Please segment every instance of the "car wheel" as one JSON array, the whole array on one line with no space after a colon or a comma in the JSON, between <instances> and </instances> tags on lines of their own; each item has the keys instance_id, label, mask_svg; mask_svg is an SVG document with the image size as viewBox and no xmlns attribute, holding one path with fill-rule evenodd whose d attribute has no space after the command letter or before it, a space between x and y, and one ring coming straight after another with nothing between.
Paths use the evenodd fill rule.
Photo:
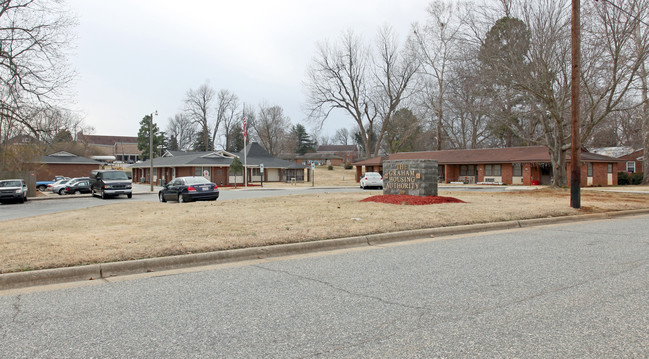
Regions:
<instances>
[{"instance_id":1,"label":"car wheel","mask_svg":"<svg viewBox=\"0 0 649 359\"><path fill-rule=\"evenodd\" d=\"M106 196L103 190L101 192L101 199L106 199Z\"/></svg>"},{"instance_id":2,"label":"car wheel","mask_svg":"<svg viewBox=\"0 0 649 359\"><path fill-rule=\"evenodd\" d=\"M46 186L41 185L36 188L41 192L44 192L47 188Z\"/></svg>"},{"instance_id":3,"label":"car wheel","mask_svg":"<svg viewBox=\"0 0 649 359\"><path fill-rule=\"evenodd\" d=\"M179 193L178 198L178 203L184 203L185 201L181 193L180 195Z\"/></svg>"},{"instance_id":4,"label":"car wheel","mask_svg":"<svg viewBox=\"0 0 649 359\"><path fill-rule=\"evenodd\" d=\"M128 193L130 194L127 194L127 198L130 198L128 199L132 198L132 193Z\"/></svg>"},{"instance_id":5,"label":"car wheel","mask_svg":"<svg viewBox=\"0 0 649 359\"><path fill-rule=\"evenodd\" d=\"M82 193L78 190L76 190L75 192L74 190L74 195L78 195Z\"/></svg>"},{"instance_id":6,"label":"car wheel","mask_svg":"<svg viewBox=\"0 0 649 359\"><path fill-rule=\"evenodd\" d=\"M166 198L165 200L164 196L162 192L159 192L159 201L164 203L165 201L166 203Z\"/></svg>"},{"instance_id":7,"label":"car wheel","mask_svg":"<svg viewBox=\"0 0 649 359\"><path fill-rule=\"evenodd\" d=\"M65 190L61 189L58 191L59 196L60 195L63 195L63 191Z\"/></svg>"}]
</instances>

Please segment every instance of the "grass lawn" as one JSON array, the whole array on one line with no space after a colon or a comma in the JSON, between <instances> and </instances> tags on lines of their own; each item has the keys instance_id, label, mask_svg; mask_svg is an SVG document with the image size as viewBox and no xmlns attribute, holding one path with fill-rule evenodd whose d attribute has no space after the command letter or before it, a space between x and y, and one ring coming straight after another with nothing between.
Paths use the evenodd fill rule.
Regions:
<instances>
[{"instance_id":1,"label":"grass lawn","mask_svg":"<svg viewBox=\"0 0 649 359\"><path fill-rule=\"evenodd\" d=\"M569 207L569 190L540 189L499 193L452 192L440 190L439 195L458 198L466 202L416 206L386 204L360 201L381 192L330 193L245 200L187 203L125 202L49 215L14 220L2 221L3 234L0 238L0 273L23 270L60 267L102 262L107 262L283 243L300 242L403 230L520 219L643 208L649 208L649 195L612 192L582 191L582 209L576 210ZM316 184L328 174L337 185L355 185L352 171L330 171L318 169L316 173ZM104 217L107 210L112 216Z\"/></svg>"}]
</instances>

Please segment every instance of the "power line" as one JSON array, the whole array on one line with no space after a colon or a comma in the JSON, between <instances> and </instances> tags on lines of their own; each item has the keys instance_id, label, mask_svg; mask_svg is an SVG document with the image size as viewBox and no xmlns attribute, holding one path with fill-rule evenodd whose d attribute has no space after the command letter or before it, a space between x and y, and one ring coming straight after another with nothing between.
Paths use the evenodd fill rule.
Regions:
<instances>
[{"instance_id":1,"label":"power line","mask_svg":"<svg viewBox=\"0 0 649 359\"><path fill-rule=\"evenodd\" d=\"M624 9L618 5L609 0L602 0L602 2L605 2L609 4L630 17L645 25L649 27L649 23L645 22L644 20ZM597 2L600 0L594 0Z\"/></svg>"}]
</instances>

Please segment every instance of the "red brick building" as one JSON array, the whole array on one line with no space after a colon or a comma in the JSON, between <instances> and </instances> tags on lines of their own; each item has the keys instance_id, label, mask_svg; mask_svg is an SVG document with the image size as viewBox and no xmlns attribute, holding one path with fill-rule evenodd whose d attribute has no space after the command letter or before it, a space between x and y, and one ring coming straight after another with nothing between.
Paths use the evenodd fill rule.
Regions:
<instances>
[{"instance_id":1,"label":"red brick building","mask_svg":"<svg viewBox=\"0 0 649 359\"><path fill-rule=\"evenodd\" d=\"M460 150L452 150L417 152L398 153L387 156L370 159L354 163L356 167L356 180L358 181L364 172L377 172L382 173L382 160L429 159L438 161L439 169L439 178L441 183L451 183L455 182L468 183L496 184L549 185L552 181L552 168L549 151L545 146ZM582 186L600 186L617 185L618 159L586 152L582 152L581 158L582 164L582 174L581 178ZM570 159L568 155L568 169L570 165ZM570 175L568 170L568 182Z\"/></svg>"},{"instance_id":2,"label":"red brick building","mask_svg":"<svg viewBox=\"0 0 649 359\"><path fill-rule=\"evenodd\" d=\"M54 178L54 176L60 175L72 178L77 177L88 177L91 171L101 168L102 163L88 158L79 156L63 151L41 157L40 164L35 171L37 180L50 180Z\"/></svg>"},{"instance_id":3,"label":"red brick building","mask_svg":"<svg viewBox=\"0 0 649 359\"><path fill-rule=\"evenodd\" d=\"M618 159L622 160L620 171L625 171L629 173L638 173L643 172L644 149L640 149L629 154L622 156L618 157Z\"/></svg>"}]
</instances>

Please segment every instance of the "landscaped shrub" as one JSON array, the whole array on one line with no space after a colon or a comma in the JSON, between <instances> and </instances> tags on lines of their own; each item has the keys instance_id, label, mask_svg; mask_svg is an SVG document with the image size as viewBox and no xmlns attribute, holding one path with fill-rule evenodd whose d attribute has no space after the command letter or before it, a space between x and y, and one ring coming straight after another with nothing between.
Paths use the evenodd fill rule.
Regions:
<instances>
[{"instance_id":1,"label":"landscaped shrub","mask_svg":"<svg viewBox=\"0 0 649 359\"><path fill-rule=\"evenodd\" d=\"M327 170L333 170L334 169L333 165L329 164L327 168L329 169Z\"/></svg>"},{"instance_id":2,"label":"landscaped shrub","mask_svg":"<svg viewBox=\"0 0 649 359\"><path fill-rule=\"evenodd\" d=\"M636 172L638 173L634 173L629 176L629 180L630 184L635 185L639 185L642 183L643 177L643 173L641 172Z\"/></svg>"},{"instance_id":3,"label":"landscaped shrub","mask_svg":"<svg viewBox=\"0 0 649 359\"><path fill-rule=\"evenodd\" d=\"M629 183L629 174L626 172L625 172L621 171L623 172L618 172L618 185L628 185Z\"/></svg>"},{"instance_id":4,"label":"landscaped shrub","mask_svg":"<svg viewBox=\"0 0 649 359\"><path fill-rule=\"evenodd\" d=\"M351 163L350 162L346 162L344 165L344 169L348 170L353 169L353 167Z\"/></svg>"},{"instance_id":5,"label":"landscaped shrub","mask_svg":"<svg viewBox=\"0 0 649 359\"><path fill-rule=\"evenodd\" d=\"M642 183L643 177L643 173L641 172L636 173L618 172L618 185L638 185Z\"/></svg>"}]
</instances>

